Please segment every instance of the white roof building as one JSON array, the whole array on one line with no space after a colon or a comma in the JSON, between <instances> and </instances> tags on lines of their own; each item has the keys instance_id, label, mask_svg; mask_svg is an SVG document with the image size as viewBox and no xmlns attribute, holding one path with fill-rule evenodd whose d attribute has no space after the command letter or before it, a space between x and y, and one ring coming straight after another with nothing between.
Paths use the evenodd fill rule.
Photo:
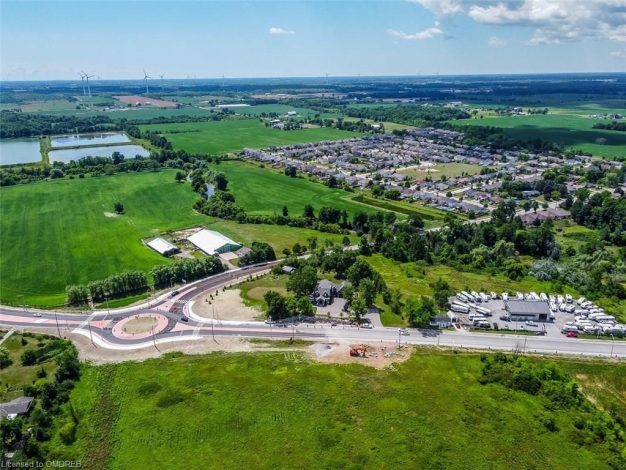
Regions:
<instances>
[{"instance_id":1,"label":"white roof building","mask_svg":"<svg viewBox=\"0 0 626 470\"><path fill-rule=\"evenodd\" d=\"M203 229L187 238L191 243L207 254L211 255L229 252L237 250L242 247L242 245L217 232L205 229Z\"/></svg>"},{"instance_id":2,"label":"white roof building","mask_svg":"<svg viewBox=\"0 0 626 470\"><path fill-rule=\"evenodd\" d=\"M164 256L168 256L175 252L179 251L177 247L162 238L155 238L147 243L148 246Z\"/></svg>"}]
</instances>

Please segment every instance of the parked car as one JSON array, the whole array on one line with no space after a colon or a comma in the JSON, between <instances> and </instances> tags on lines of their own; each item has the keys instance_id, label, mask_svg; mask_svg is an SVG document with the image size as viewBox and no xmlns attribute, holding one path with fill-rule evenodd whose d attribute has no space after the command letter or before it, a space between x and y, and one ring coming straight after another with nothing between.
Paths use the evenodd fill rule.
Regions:
<instances>
[{"instance_id":1,"label":"parked car","mask_svg":"<svg viewBox=\"0 0 626 470\"><path fill-rule=\"evenodd\" d=\"M570 331L566 333L566 337L571 338L577 338L578 334L576 333L578 332Z\"/></svg>"},{"instance_id":2,"label":"parked car","mask_svg":"<svg viewBox=\"0 0 626 470\"><path fill-rule=\"evenodd\" d=\"M524 323L528 326L535 327L539 325L536 322L532 321L527 321Z\"/></svg>"}]
</instances>

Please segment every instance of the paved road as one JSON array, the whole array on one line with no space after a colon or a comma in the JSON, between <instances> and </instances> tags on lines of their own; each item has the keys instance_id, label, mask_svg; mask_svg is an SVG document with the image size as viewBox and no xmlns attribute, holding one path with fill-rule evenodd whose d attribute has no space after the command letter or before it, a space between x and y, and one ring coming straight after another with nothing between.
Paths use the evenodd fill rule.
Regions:
<instances>
[{"instance_id":1,"label":"paved road","mask_svg":"<svg viewBox=\"0 0 626 470\"><path fill-rule=\"evenodd\" d=\"M508 334L471 333L464 331L429 331L409 330L409 335L400 335L397 328L376 327L370 330L349 326L316 325L304 323L282 327L268 325L262 322L240 322L218 321L185 315L185 305L204 292L219 289L241 278L267 270L273 262L247 268L225 272L196 282L179 289L177 295L165 294L157 299L139 306L113 310L95 311L88 314L77 314L5 307L0 307L0 326L29 330L47 329L52 334L67 336L72 332L90 338L97 346L111 349L126 350L157 346L163 343L178 341L191 341L205 337L238 337L287 339L293 337L315 341L330 341L339 340L370 343L381 342L461 348L529 352L578 356L594 356L626 358L626 341L604 341L557 337L520 336ZM165 316L168 321L165 327L152 335L135 338L119 338L113 332L113 326L120 321L132 316L152 313Z\"/></svg>"}]
</instances>

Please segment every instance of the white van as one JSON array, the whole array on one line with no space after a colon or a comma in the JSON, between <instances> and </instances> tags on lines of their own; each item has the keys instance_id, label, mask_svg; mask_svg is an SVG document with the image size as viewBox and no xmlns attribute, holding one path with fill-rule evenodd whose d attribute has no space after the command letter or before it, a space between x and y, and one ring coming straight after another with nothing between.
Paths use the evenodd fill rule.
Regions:
<instances>
[{"instance_id":1,"label":"white van","mask_svg":"<svg viewBox=\"0 0 626 470\"><path fill-rule=\"evenodd\" d=\"M477 306L476 308L475 306L475 311L483 315L487 316L491 316L492 314L491 310L490 310L486 308Z\"/></svg>"}]
</instances>

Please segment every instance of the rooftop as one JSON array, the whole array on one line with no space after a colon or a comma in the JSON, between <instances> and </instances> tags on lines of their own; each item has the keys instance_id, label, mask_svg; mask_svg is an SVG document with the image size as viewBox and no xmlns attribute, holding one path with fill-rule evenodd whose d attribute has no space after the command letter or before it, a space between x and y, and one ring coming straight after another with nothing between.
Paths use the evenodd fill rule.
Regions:
<instances>
[{"instance_id":1,"label":"rooftop","mask_svg":"<svg viewBox=\"0 0 626 470\"><path fill-rule=\"evenodd\" d=\"M517 315L532 314L550 314L550 309L548 303L544 301L537 301L515 300L506 300L505 303L510 314L512 315L519 314Z\"/></svg>"},{"instance_id":2,"label":"rooftop","mask_svg":"<svg viewBox=\"0 0 626 470\"><path fill-rule=\"evenodd\" d=\"M241 245L218 232L205 229L203 229L187 238L192 243L206 253L212 255L219 251L218 250L226 245L231 245L237 250Z\"/></svg>"}]
</instances>

